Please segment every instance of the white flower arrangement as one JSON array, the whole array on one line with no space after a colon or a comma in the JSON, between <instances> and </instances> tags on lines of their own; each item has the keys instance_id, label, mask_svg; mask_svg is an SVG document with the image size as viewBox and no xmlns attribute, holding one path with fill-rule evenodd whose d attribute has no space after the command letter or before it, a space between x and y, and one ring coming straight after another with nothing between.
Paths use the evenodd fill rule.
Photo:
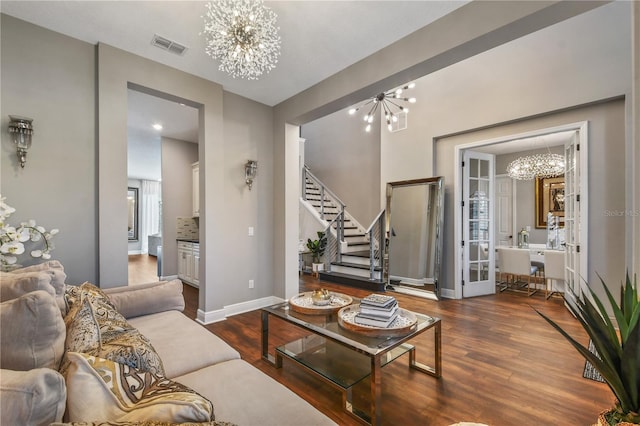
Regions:
<instances>
[{"instance_id":1,"label":"white flower arrangement","mask_svg":"<svg viewBox=\"0 0 640 426\"><path fill-rule=\"evenodd\" d=\"M51 259L50 253L54 248L52 241L53 236L59 232L57 228L48 231L43 227L36 224L35 220L30 220L22 223L17 227L9 225L6 220L17 210L5 203L5 198L0 196L0 267L3 271L10 270L16 267L19 256L25 254L25 248L24 243L28 241L37 242L42 242L43 248L30 251L30 256L34 258Z\"/></svg>"}]
</instances>

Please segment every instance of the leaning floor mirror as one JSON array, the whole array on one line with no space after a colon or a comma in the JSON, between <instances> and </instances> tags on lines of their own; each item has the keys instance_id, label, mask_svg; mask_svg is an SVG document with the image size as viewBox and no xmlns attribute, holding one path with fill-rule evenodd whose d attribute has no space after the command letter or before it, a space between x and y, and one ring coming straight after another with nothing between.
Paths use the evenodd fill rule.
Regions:
<instances>
[{"instance_id":1,"label":"leaning floor mirror","mask_svg":"<svg viewBox=\"0 0 640 426\"><path fill-rule=\"evenodd\" d=\"M387 290L438 300L440 295L440 285L439 278L442 248L444 197L444 177L429 178L387 183L387 201L386 216L388 245Z\"/></svg>"}]
</instances>

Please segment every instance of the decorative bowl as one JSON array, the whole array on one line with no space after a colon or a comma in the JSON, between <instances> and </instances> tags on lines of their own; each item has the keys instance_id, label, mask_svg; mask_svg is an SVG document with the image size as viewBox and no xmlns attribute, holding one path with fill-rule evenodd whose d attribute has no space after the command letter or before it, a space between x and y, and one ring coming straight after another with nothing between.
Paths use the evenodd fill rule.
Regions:
<instances>
[{"instance_id":1,"label":"decorative bowl","mask_svg":"<svg viewBox=\"0 0 640 426\"><path fill-rule=\"evenodd\" d=\"M313 291L311 297L312 301L314 305L323 306L329 305L331 302L331 296L330 292L326 289L319 289Z\"/></svg>"}]
</instances>

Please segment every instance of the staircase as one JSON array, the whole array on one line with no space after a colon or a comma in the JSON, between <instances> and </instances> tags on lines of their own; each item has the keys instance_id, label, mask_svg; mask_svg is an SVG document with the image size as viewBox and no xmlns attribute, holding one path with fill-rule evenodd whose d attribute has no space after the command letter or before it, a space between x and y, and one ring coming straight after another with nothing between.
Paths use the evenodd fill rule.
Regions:
<instances>
[{"instance_id":1,"label":"staircase","mask_svg":"<svg viewBox=\"0 0 640 426\"><path fill-rule=\"evenodd\" d=\"M380 232L372 232L384 225L382 218L384 211L382 211L369 229L365 229L346 211L344 203L320 181L305 166L302 196L318 213L321 219L328 223L325 232L327 236L327 248L324 255L326 270L320 273L320 279L327 281L375 291L384 291L385 285L382 264L382 253L378 244Z\"/></svg>"}]
</instances>

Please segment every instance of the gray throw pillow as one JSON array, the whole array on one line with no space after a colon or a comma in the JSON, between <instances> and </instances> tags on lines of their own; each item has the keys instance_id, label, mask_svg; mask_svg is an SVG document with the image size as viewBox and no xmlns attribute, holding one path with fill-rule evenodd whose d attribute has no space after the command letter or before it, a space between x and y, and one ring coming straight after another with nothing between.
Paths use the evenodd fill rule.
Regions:
<instances>
[{"instance_id":1,"label":"gray throw pillow","mask_svg":"<svg viewBox=\"0 0 640 426\"><path fill-rule=\"evenodd\" d=\"M40 368L27 371L0 370L0 425L48 425L53 422L58 422L62 420L66 404L66 388L64 379L61 374L54 370L46 368Z\"/></svg>"},{"instance_id":2,"label":"gray throw pillow","mask_svg":"<svg viewBox=\"0 0 640 426\"><path fill-rule=\"evenodd\" d=\"M45 367L57 370L59 366L63 355L66 332L64 322L57 304L53 296L47 292L38 290L27 294L15 299L0 303L0 365L5 369L24 371L32 369Z\"/></svg>"}]
</instances>

